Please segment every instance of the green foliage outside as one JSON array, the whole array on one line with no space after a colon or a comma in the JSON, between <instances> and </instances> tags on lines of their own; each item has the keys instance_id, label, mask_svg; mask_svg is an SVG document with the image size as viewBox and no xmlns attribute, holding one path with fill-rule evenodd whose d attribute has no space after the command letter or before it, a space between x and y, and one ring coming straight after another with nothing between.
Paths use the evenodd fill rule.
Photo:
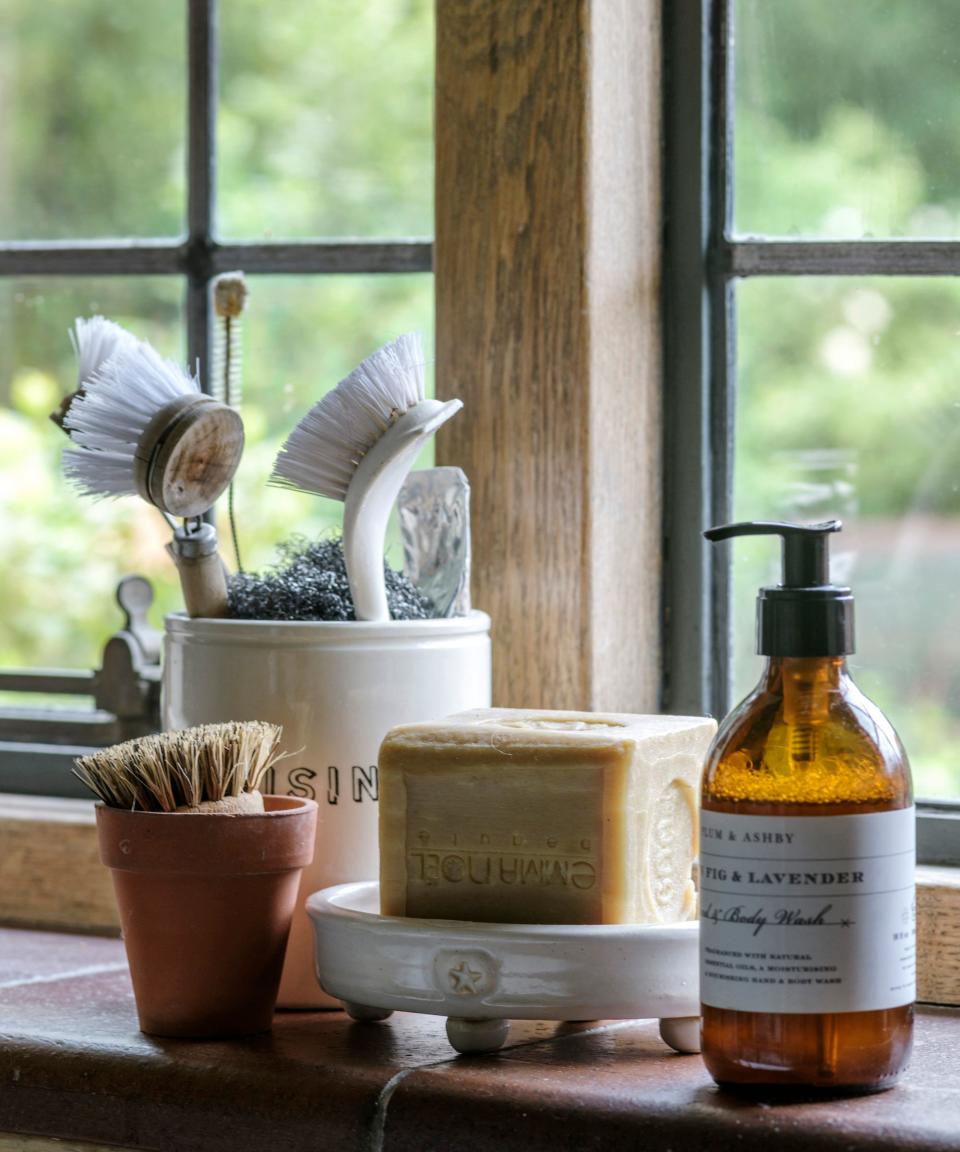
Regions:
<instances>
[{"instance_id":1,"label":"green foliage outside","mask_svg":"<svg viewBox=\"0 0 960 1152\"><path fill-rule=\"evenodd\" d=\"M253 0L226 0L219 6L222 41L218 139L220 232L233 238L255 240L324 235L339 237L429 235L432 229L432 5L429 0L383 0L363 5L291 0L279 10ZM9 239L179 236L185 213L185 0L49 0L6 0L0 36L0 103L11 112L0 120L0 238ZM175 577L163 549L169 533L160 516L134 499L98 504L76 497L61 480L59 460L67 439L46 417L76 382L67 330L75 316L102 312L151 340L165 356L185 357L184 284L176 277L56 278L0 280L0 519L5 534L6 562L0 574L0 665L94 667L105 639L120 624L111 591L124 572L143 571L158 588L157 620L181 603ZM249 441L236 488L243 563L255 569L272 561L275 544L294 531L315 535L339 522L338 505L265 487L281 441L311 404L370 351L404 331L419 329L432 349L432 278L428 275L319 277L263 276L249 278L250 304L244 323L244 417ZM224 554L234 560L224 524Z\"/></svg>"},{"instance_id":2,"label":"green foliage outside","mask_svg":"<svg viewBox=\"0 0 960 1152\"><path fill-rule=\"evenodd\" d=\"M858 679L891 715L906 740L922 792L960 794L960 675L957 671L960 569L960 289L951 279L758 279L738 286L737 516L843 516L849 525L837 564L858 591ZM826 237L960 235L959 86L956 82L960 9L953 0L737 0L736 227L742 233ZM223 0L218 202L220 231L231 239L428 235L432 227L432 4L427 0L291 0L280 7L255 0ZM0 237L178 236L184 224L185 3L148 0L6 0L0 43L0 103L11 111L0 121ZM0 664L91 666L117 617L109 591L123 571L142 570L156 582L163 611L178 605L160 518L134 501L94 505L72 496L58 476L64 437L45 417L74 378L66 330L74 316L102 310L154 341L169 356L184 354L182 285L173 278L0 281L0 513L8 558L0 575ZM293 531L317 533L337 521L338 508L264 486L274 452L300 415L366 353L405 329L420 328L432 341L432 286L430 276L314 277L253 277L245 330L244 415L250 437L237 495L245 565L267 563L275 543ZM757 677L751 639L755 586L776 577L773 544L738 544L736 567L737 680L743 689Z\"/></svg>"},{"instance_id":3,"label":"green foliage outside","mask_svg":"<svg viewBox=\"0 0 960 1152\"><path fill-rule=\"evenodd\" d=\"M845 519L845 532L834 544L836 578L851 582L857 594L858 652L852 663L857 680L893 719L912 757L918 794L960 794L960 419L960 284L949 278L772 278L744 282L737 288L738 334L735 511L739 518ZM960 106L955 46L960 28L960 9L949 0L913 3L740 0L736 8L735 225L740 234L849 238L959 236L960 174L956 128ZM737 691L744 692L757 678L759 660L752 651L756 586L777 581L779 558L775 543L745 542L734 552Z\"/></svg>"}]
</instances>

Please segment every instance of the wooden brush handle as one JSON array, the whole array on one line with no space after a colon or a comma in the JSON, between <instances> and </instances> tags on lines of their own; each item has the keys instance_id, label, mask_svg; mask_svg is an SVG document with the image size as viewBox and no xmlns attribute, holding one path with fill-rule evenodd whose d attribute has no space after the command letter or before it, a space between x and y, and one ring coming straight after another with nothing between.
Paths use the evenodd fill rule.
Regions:
<instances>
[{"instance_id":1,"label":"wooden brush handle","mask_svg":"<svg viewBox=\"0 0 960 1152\"><path fill-rule=\"evenodd\" d=\"M189 534L182 528L177 529L168 549L177 567L187 613L192 618L219 618L228 615L228 602L226 570L218 551L216 531L211 524L203 524L198 531Z\"/></svg>"}]
</instances>

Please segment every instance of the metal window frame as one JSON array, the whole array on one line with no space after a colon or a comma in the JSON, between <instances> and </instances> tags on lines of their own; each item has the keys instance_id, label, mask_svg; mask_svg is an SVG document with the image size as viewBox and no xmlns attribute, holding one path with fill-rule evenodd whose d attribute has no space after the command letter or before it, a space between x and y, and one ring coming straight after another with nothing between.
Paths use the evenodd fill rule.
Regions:
<instances>
[{"instance_id":1,"label":"metal window frame","mask_svg":"<svg viewBox=\"0 0 960 1152\"><path fill-rule=\"evenodd\" d=\"M216 128L218 85L218 0L187 0L187 63L188 107L186 171L187 193L186 234L178 238L164 239L0 243L0 277L173 275L184 278L186 289L187 362L198 365L205 380L210 348L210 284L215 275L238 268L249 274L393 274L432 271L432 241L422 238L373 240L345 238L293 242L223 243L215 235L216 191ZM69 772L74 756L91 750L39 744L0 743L0 791L50 795L87 795ZM54 669L46 686L32 676L33 687L54 692L66 673Z\"/></svg>"},{"instance_id":2,"label":"metal window frame","mask_svg":"<svg viewBox=\"0 0 960 1152\"><path fill-rule=\"evenodd\" d=\"M731 569L729 557L707 546L702 529L731 519L736 373L735 283L748 277L845 276L882 275L913 276L956 275L960 270L960 241L804 241L735 236L732 229L732 0L682 0L664 5L665 160L664 383L665 406L664 535L664 709L672 712L726 714L731 704ZM918 859L925 864L960 864L960 803L922 800L918 802Z\"/></svg>"}]
</instances>

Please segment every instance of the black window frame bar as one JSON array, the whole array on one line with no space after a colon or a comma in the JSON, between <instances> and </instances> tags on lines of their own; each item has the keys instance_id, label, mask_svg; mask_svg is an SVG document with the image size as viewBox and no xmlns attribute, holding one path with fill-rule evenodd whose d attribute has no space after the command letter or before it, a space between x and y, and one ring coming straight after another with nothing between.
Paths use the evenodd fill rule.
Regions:
<instances>
[{"instance_id":1,"label":"black window frame bar","mask_svg":"<svg viewBox=\"0 0 960 1152\"><path fill-rule=\"evenodd\" d=\"M754 276L932 276L960 274L960 241L866 240L836 241L766 239L732 234L732 21L734 0L679 0L663 5L665 181L664 274L664 580L663 603L664 677L661 702L664 712L725 715L732 704L731 564L728 549L713 549L701 538L704 527L728 521L732 514L736 365L735 282ZM919 800L918 805L918 859L922 862L960 864L960 802Z\"/></svg>"},{"instance_id":2,"label":"black window frame bar","mask_svg":"<svg viewBox=\"0 0 960 1152\"><path fill-rule=\"evenodd\" d=\"M210 345L210 281L220 273L241 269L247 274L390 274L431 272L433 241L422 238L375 240L349 238L251 243L222 243L215 235L216 191L216 135L219 42L217 0L187 0L188 143L186 160L187 204L185 236L170 239L0 242L0 277L176 275L186 279L186 309L187 363L198 366L206 386ZM90 750L41 744L0 743L0 791L50 795L87 795L69 773L74 756ZM50 692L65 673L50 670ZM4 670L10 680L18 670Z\"/></svg>"}]
</instances>

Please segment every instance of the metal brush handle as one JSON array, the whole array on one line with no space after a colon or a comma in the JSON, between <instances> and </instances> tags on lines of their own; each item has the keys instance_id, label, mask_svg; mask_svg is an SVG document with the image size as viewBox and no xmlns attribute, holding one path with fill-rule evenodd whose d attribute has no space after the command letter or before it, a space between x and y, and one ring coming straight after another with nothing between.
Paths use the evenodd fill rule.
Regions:
<instances>
[{"instance_id":1,"label":"metal brush handle","mask_svg":"<svg viewBox=\"0 0 960 1152\"><path fill-rule=\"evenodd\" d=\"M195 530L189 531L184 527L177 527L173 539L167 547L178 571L186 609L190 618L219 618L228 615L228 595L225 569L218 550L218 540L215 528L210 523L201 523Z\"/></svg>"}]
</instances>

